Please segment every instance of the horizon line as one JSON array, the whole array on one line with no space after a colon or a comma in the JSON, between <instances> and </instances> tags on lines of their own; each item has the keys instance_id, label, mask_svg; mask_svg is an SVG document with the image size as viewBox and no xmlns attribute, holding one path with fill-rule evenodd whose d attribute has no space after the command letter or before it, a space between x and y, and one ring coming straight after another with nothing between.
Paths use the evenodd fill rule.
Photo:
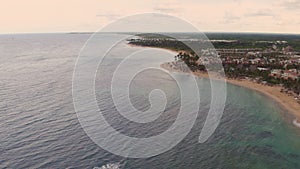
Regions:
<instances>
[{"instance_id":1,"label":"horizon line","mask_svg":"<svg viewBox=\"0 0 300 169\"><path fill-rule=\"evenodd\" d=\"M207 34L205 33L212 34L210 33L229 34L264 34L283 35L300 35L300 33L282 32L264 32L246 31L236 31L238 32L230 31L212 31L194 32L133 32L127 31L129 32L124 31L118 32L103 32L85 31L75 31L65 32L61 31L63 32L18 32L4 33L0 33L0 35L16 35L35 34L85 34L104 33L202 33Z\"/></svg>"}]
</instances>

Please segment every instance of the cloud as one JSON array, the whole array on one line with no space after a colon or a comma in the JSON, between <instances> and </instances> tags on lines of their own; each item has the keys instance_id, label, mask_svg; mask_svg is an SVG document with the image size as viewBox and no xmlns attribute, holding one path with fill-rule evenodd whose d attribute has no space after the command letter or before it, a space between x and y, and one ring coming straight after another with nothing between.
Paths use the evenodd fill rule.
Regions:
<instances>
[{"instance_id":1,"label":"cloud","mask_svg":"<svg viewBox=\"0 0 300 169\"><path fill-rule=\"evenodd\" d=\"M225 14L223 18L223 23L234 23L239 21L240 19L241 18L231 13L227 12L225 12Z\"/></svg>"},{"instance_id":2,"label":"cloud","mask_svg":"<svg viewBox=\"0 0 300 169\"><path fill-rule=\"evenodd\" d=\"M120 17L120 15L114 14L97 14L96 17L106 18L106 19L110 20L114 20Z\"/></svg>"},{"instance_id":3,"label":"cloud","mask_svg":"<svg viewBox=\"0 0 300 169\"><path fill-rule=\"evenodd\" d=\"M272 11L268 9L263 9L265 10L260 10L249 12L244 15L246 17L275 17L275 16Z\"/></svg>"},{"instance_id":4,"label":"cloud","mask_svg":"<svg viewBox=\"0 0 300 169\"><path fill-rule=\"evenodd\" d=\"M290 10L299 10L300 6L300 0L288 0L282 3L282 5L286 8Z\"/></svg>"},{"instance_id":5,"label":"cloud","mask_svg":"<svg viewBox=\"0 0 300 169\"><path fill-rule=\"evenodd\" d=\"M152 11L158 12L170 14L176 14L180 12L181 10L182 4L183 3L178 0L162 0L158 3L156 3L152 9L154 10Z\"/></svg>"},{"instance_id":6,"label":"cloud","mask_svg":"<svg viewBox=\"0 0 300 169\"><path fill-rule=\"evenodd\" d=\"M176 9L174 8L158 7L153 8L154 11L156 11L164 13L172 13L176 11Z\"/></svg>"}]
</instances>

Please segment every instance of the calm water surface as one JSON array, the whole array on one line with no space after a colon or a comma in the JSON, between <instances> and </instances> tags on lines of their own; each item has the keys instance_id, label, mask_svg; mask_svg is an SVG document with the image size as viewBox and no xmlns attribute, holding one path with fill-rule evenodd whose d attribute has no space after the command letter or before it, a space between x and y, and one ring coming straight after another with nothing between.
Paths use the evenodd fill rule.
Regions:
<instances>
[{"instance_id":1,"label":"calm water surface","mask_svg":"<svg viewBox=\"0 0 300 169\"><path fill-rule=\"evenodd\" d=\"M120 168L136 169L141 168L150 169L171 168L186 169L209 168L222 168L226 169L237 168L300 168L300 131L290 124L290 120L275 103L258 93L239 87L228 84L226 108L220 124L213 136L206 143L198 144L198 139L208 108L210 98L209 81L202 79L198 79L198 83L201 88L202 104L197 121L193 129L183 141L171 150L157 156L146 159L128 159L116 156L100 148L90 140L81 127L76 116L72 100L72 75L76 59L80 50L90 35L86 34L35 34L31 35L0 35L0 155L0 168L89 168L100 167L107 164L120 164ZM159 85L167 93L168 101L166 115L161 117L154 126L149 125L137 126L123 120L115 111L109 99L109 90L106 85L114 66L122 60L122 55L109 56L106 62L106 69L99 68L101 79L97 74L96 87L97 102L115 128L135 136L153 135L162 132L172 124L176 118L178 107L178 89L171 77L158 71L144 72L143 76L137 76L133 82L135 90L132 94L132 102L141 110L147 109L149 102L141 96ZM118 47L119 52L138 49L123 44ZM164 60L157 60L157 65L173 58L169 57ZM148 64L146 60L141 64ZM184 75L178 75L184 79Z\"/></svg>"}]
</instances>

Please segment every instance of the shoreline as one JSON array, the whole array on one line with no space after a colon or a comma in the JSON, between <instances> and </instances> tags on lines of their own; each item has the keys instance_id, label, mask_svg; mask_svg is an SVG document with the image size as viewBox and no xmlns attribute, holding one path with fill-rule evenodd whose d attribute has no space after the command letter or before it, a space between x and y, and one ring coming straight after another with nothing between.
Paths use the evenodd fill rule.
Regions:
<instances>
[{"instance_id":1,"label":"shoreline","mask_svg":"<svg viewBox=\"0 0 300 169\"><path fill-rule=\"evenodd\" d=\"M280 105L283 109L287 111L288 112L282 112L285 114L292 115L293 119L290 123L295 126L299 128L300 128L300 105L293 97L281 92L282 87L278 86L271 86L259 84L246 79L231 79L225 78L226 83L229 83L238 86L253 90L262 94L271 99ZM169 64L167 63L161 63L160 67L170 72L185 73L181 71L180 70L171 68ZM131 44L127 44L132 47L154 48L166 50L170 52L174 52L178 53L179 51L168 49L156 47L152 47L142 46ZM193 72L192 74L198 77L203 78L209 79L208 73L202 72ZM219 79L214 79L217 80Z\"/></svg>"},{"instance_id":2,"label":"shoreline","mask_svg":"<svg viewBox=\"0 0 300 169\"><path fill-rule=\"evenodd\" d=\"M133 44L127 43L127 45L131 47L146 48L156 49L169 51L170 52L178 54L180 51L178 51L166 48L155 47L147 46L141 46Z\"/></svg>"},{"instance_id":3,"label":"shoreline","mask_svg":"<svg viewBox=\"0 0 300 169\"><path fill-rule=\"evenodd\" d=\"M288 114L293 116L294 118L292 122L290 123L297 127L300 127L300 106L297 102L293 97L281 92L282 87L278 86L271 86L259 84L246 79L231 79L225 78L226 82L237 86L248 88L248 89L256 91L268 97L277 103L281 105L280 106L286 110ZM168 63L164 63L160 65L161 67L162 68L171 72L172 72L185 73L177 69L176 70L170 67ZM209 79L208 73L202 72L193 72L192 74L198 77L203 78Z\"/></svg>"}]
</instances>

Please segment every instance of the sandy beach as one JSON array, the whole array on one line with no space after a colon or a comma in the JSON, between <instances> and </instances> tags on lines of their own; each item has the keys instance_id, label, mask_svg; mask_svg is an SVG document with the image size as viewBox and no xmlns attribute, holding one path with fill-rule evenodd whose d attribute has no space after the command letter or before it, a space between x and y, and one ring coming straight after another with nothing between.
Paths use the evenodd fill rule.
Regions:
<instances>
[{"instance_id":1,"label":"sandy beach","mask_svg":"<svg viewBox=\"0 0 300 169\"><path fill-rule=\"evenodd\" d=\"M300 118L300 104L295 100L293 96L289 96L288 94L281 92L282 87L278 86L271 86L259 84L249 80L244 79L240 80L236 79L228 79L227 77L226 82L228 83L251 89L259 92L269 97L278 103L291 114L297 119L299 119L294 121L294 125L298 126ZM204 72L193 72L194 75L203 78L209 78L208 74ZM169 71L174 71L179 72L181 71L173 69L168 65L170 64L166 63L161 65L161 67Z\"/></svg>"},{"instance_id":2,"label":"sandy beach","mask_svg":"<svg viewBox=\"0 0 300 169\"><path fill-rule=\"evenodd\" d=\"M225 78L226 82L235 85L248 88L254 90L263 94L272 99L276 102L282 107L290 114L296 118L293 122L294 126L300 127L300 105L294 97L282 92L281 91L282 87L278 86L271 86L259 84L255 82L249 80L243 79L231 79ZM171 68L169 64L165 63L160 66L166 70L174 72L181 72L180 70ZM194 75L203 78L209 78L208 74L204 72L193 72ZM178 51L173 51L175 50L161 48L157 47L157 49L160 49L167 50L174 53L178 53ZM136 45L128 44L129 46L134 47L139 47L144 48L146 47ZM147 47L150 48L156 48L154 47Z\"/></svg>"}]
</instances>

